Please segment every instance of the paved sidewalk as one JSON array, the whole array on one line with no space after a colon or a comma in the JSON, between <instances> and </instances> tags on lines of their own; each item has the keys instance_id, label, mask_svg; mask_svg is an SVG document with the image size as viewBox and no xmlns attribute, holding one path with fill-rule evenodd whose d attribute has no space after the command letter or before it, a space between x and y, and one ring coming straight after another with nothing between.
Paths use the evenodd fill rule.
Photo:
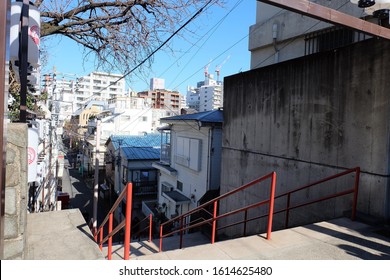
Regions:
<instances>
[{"instance_id":1,"label":"paved sidewalk","mask_svg":"<svg viewBox=\"0 0 390 280\"><path fill-rule=\"evenodd\" d=\"M26 259L31 260L104 260L102 253L94 241L90 230L78 209L67 209L67 210L43 212L28 215L27 229L26 233L27 237L27 248Z\"/></svg>"}]
</instances>

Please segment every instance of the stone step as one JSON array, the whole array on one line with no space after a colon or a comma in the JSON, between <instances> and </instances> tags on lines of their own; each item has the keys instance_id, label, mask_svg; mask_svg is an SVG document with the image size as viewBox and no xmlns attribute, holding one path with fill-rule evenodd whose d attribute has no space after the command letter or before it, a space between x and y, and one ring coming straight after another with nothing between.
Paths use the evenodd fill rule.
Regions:
<instances>
[{"instance_id":1,"label":"stone step","mask_svg":"<svg viewBox=\"0 0 390 280\"><path fill-rule=\"evenodd\" d=\"M159 252L159 239L155 239L150 242L147 240L136 241L132 241L130 245L130 259L154 254ZM183 235L183 248L195 246L210 243L210 238L206 236L199 232L188 234ZM163 239L163 252L167 251L179 249L180 240L180 236L176 236L168 237ZM112 260L123 260L124 254L124 244L113 244L112 249ZM107 260L108 246L106 244L103 248L102 252Z\"/></svg>"}]
</instances>

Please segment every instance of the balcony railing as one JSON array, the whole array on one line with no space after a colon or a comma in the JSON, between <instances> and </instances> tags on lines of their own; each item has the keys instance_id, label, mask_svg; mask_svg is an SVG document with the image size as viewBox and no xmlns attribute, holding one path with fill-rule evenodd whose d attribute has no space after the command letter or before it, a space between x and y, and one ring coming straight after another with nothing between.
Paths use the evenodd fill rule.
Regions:
<instances>
[{"instance_id":1,"label":"balcony railing","mask_svg":"<svg viewBox=\"0 0 390 280\"><path fill-rule=\"evenodd\" d=\"M133 195L136 196L144 195L157 194L158 190L157 183L157 181L148 181L144 182L134 182L133 185Z\"/></svg>"}]
</instances>

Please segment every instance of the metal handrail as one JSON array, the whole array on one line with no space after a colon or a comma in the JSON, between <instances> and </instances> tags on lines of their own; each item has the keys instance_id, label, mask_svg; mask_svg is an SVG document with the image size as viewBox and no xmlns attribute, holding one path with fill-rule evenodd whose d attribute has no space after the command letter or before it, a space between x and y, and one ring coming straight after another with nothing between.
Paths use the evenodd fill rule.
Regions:
<instances>
[{"instance_id":1,"label":"metal handrail","mask_svg":"<svg viewBox=\"0 0 390 280\"><path fill-rule=\"evenodd\" d=\"M298 208L319 202L320 202L337 197L353 193L354 194L353 198L351 220L355 220L356 216L357 201L358 195L359 184L360 174L360 167L354 167L356 168L349 169L345 171L325 178L314 182L284 193L275 196L275 200L283 197L287 196L287 204L285 208L274 212L274 214L280 213L282 212L286 212L285 223L285 228L288 228L289 214L290 210ZM355 179L353 188L336 193L331 195L326 196L306 202L292 206L290 205L291 199L292 194L309 188L334 179L347 175L355 172Z\"/></svg>"},{"instance_id":2,"label":"metal handrail","mask_svg":"<svg viewBox=\"0 0 390 280\"><path fill-rule=\"evenodd\" d=\"M286 211L285 224L285 228L288 228L289 215L289 211L295 209L316 203L353 193L353 202L352 209L351 220L355 220L356 216L357 200L360 175L360 168L356 167L334 175L325 178L320 180L287 192L275 196L275 200L283 197L288 196L287 202L287 206L285 208L275 211L274 211L273 215L281 213ZM355 173L355 179L353 188L339 192L326 196L309 201L292 206L290 204L290 200L291 194L317 185L346 175L351 173ZM258 216L249 219L245 219L247 223L267 216L267 214ZM232 226L234 226L243 223L243 221L227 225L218 229L219 230ZM245 228L244 230L244 236L245 234Z\"/></svg>"},{"instance_id":3,"label":"metal handrail","mask_svg":"<svg viewBox=\"0 0 390 280\"><path fill-rule=\"evenodd\" d=\"M170 236L176 233L180 233L180 248L182 248L182 243L183 233L188 230L208 223L212 225L212 236L211 241L212 245L215 241L216 231L217 230L216 225L217 221L228 216L267 204L269 204L268 218L267 233L266 238L269 240L271 237L274 202L276 181L276 173L274 172L269 173L269 174L259 178L236 189L226 193L201 205L190 211L172 219L160 225L160 244L159 249L161 253L162 249L162 244L163 238ZM270 193L270 197L263 201L226 213L222 214L218 216L217 212L218 202L228 197L267 179L271 179ZM208 213L212 214L212 217L204 220L195 224L185 223L184 225L183 221L192 214L199 211L205 211ZM175 222L179 222L180 228L163 235L164 227ZM213 213L211 213L204 208L213 204Z\"/></svg>"},{"instance_id":4,"label":"metal handrail","mask_svg":"<svg viewBox=\"0 0 390 280\"><path fill-rule=\"evenodd\" d=\"M107 215L103 221L94 235L95 240L97 243L97 238L99 235L99 242L98 242L100 250L102 251L104 242L108 242L108 254L107 256L108 260L112 260L112 237L117 233L123 228L125 227L124 242L124 259L128 261L130 254L130 242L131 228L132 206L133 184L129 182L123 190L109 211ZM113 229L114 212L115 212L125 197L126 199L126 204L125 219L120 223ZM153 241L152 240L152 214L142 220L138 223L133 226L135 227L140 224L147 219L149 219L149 223L148 226L137 232L139 233L145 229L149 229L149 242ZM108 221L108 232L106 236L107 237L103 237L104 226L105 226Z\"/></svg>"},{"instance_id":5,"label":"metal handrail","mask_svg":"<svg viewBox=\"0 0 390 280\"><path fill-rule=\"evenodd\" d=\"M153 216L152 214L148 214L150 215L146 217L145 218L138 222L134 225L132 226L135 228L141 225L144 221L149 220L149 222L147 226L141 229L139 229L135 235L137 236L138 234L138 239L140 242L140 237L141 233L145 231L145 230L149 230L148 233L148 241L151 242L152 240L152 230L153 220Z\"/></svg>"},{"instance_id":6,"label":"metal handrail","mask_svg":"<svg viewBox=\"0 0 390 280\"><path fill-rule=\"evenodd\" d=\"M112 237L117 233L124 227L125 228L124 241L124 259L128 261L130 254L130 237L131 231L132 197L133 187L132 183L128 183L123 190L114 204L94 235L95 240L97 243L97 238L99 235L100 239L98 243L101 251L102 247L105 242L108 241L108 259L111 260L112 258ZM126 198L126 204L125 219L113 230L113 225L114 213L124 198ZM108 232L107 237L103 238L104 225L108 222Z\"/></svg>"}]
</instances>

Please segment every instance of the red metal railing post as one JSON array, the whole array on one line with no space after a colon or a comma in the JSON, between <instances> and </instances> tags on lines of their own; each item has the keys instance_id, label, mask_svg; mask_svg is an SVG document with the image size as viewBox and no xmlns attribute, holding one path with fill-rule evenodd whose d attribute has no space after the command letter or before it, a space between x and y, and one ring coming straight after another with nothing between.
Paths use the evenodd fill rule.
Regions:
<instances>
[{"instance_id":1,"label":"red metal railing post","mask_svg":"<svg viewBox=\"0 0 390 280\"><path fill-rule=\"evenodd\" d=\"M149 242L153 241L152 240L152 225L153 217L151 213L149 216Z\"/></svg>"},{"instance_id":2,"label":"red metal railing post","mask_svg":"<svg viewBox=\"0 0 390 280\"><path fill-rule=\"evenodd\" d=\"M110 236L108 240L108 260L111 260L112 258L112 236ZM111 233L113 229L113 214L112 211L109 215L108 233L108 234L112 234Z\"/></svg>"},{"instance_id":3,"label":"red metal railing post","mask_svg":"<svg viewBox=\"0 0 390 280\"><path fill-rule=\"evenodd\" d=\"M216 235L216 231L217 215L217 209L218 201L217 199L214 203L213 219L212 228L212 238L211 243L214 244Z\"/></svg>"},{"instance_id":4,"label":"red metal railing post","mask_svg":"<svg viewBox=\"0 0 390 280\"><path fill-rule=\"evenodd\" d=\"M130 255L130 245L131 225L132 203L132 183L128 183L127 186L126 205L125 229L124 244L124 260L128 260Z\"/></svg>"},{"instance_id":5,"label":"red metal railing post","mask_svg":"<svg viewBox=\"0 0 390 280\"><path fill-rule=\"evenodd\" d=\"M162 252L162 245L163 231L163 227L164 226L160 225L160 241L159 248L159 252Z\"/></svg>"},{"instance_id":6,"label":"red metal railing post","mask_svg":"<svg viewBox=\"0 0 390 280\"><path fill-rule=\"evenodd\" d=\"M272 174L271 191L269 205L269 214L267 232L267 240L270 240L271 236L272 228L273 215L274 207L275 189L276 185L276 172L273 172Z\"/></svg>"},{"instance_id":7,"label":"red metal railing post","mask_svg":"<svg viewBox=\"0 0 390 280\"><path fill-rule=\"evenodd\" d=\"M290 203L291 193L288 193L287 198L286 214L285 221L285 228L288 228L289 218Z\"/></svg>"},{"instance_id":8,"label":"red metal railing post","mask_svg":"<svg viewBox=\"0 0 390 280\"><path fill-rule=\"evenodd\" d=\"M355 176L354 193L352 209L352 214L351 219L354 220L355 220L356 216L357 207L358 191L360 175L360 167L357 167L356 169Z\"/></svg>"},{"instance_id":9,"label":"red metal railing post","mask_svg":"<svg viewBox=\"0 0 390 280\"><path fill-rule=\"evenodd\" d=\"M100 240L100 242L98 243L100 243L99 247L102 252L103 246L102 242L103 240L103 227L101 227L99 236Z\"/></svg>"}]
</instances>

